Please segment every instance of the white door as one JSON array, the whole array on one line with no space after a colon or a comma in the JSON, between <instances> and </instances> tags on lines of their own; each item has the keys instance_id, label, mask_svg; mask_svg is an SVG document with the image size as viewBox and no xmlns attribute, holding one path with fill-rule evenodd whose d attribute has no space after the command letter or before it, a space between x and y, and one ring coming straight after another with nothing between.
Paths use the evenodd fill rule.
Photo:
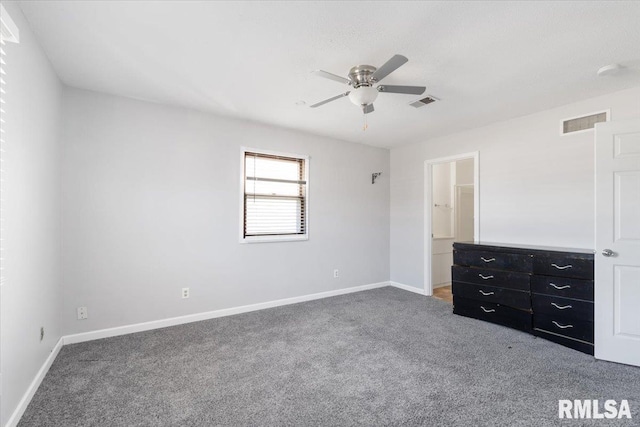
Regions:
<instances>
[{"instance_id":1,"label":"white door","mask_svg":"<svg viewBox=\"0 0 640 427\"><path fill-rule=\"evenodd\" d=\"M596 124L596 180L595 184L596 208L595 304L595 358L640 366L640 118L626 121Z\"/></svg>"}]
</instances>

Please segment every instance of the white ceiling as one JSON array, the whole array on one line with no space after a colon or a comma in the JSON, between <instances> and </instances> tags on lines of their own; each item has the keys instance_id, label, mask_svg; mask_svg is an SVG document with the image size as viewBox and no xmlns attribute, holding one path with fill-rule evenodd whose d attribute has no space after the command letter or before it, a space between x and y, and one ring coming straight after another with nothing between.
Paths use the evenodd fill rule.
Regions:
<instances>
[{"instance_id":1,"label":"white ceiling","mask_svg":"<svg viewBox=\"0 0 640 427\"><path fill-rule=\"evenodd\" d=\"M156 1L30 1L20 4L64 84L117 95L198 109L381 147L389 147L416 142L634 86L640 85L640 2L585 1L580 2L256 2ZM416 109L407 105L421 96L381 94L375 102L376 111L367 116L368 129L363 132L363 113L345 97L313 110L308 105L344 92L348 87L310 74L319 68L345 77L350 67L359 64L381 65L395 53L407 56L410 61L384 80L386 84L426 85L428 94L441 98L440 102ZM628 67L617 76L596 77L596 70L615 61ZM302 99L306 106L295 105Z\"/></svg>"}]
</instances>

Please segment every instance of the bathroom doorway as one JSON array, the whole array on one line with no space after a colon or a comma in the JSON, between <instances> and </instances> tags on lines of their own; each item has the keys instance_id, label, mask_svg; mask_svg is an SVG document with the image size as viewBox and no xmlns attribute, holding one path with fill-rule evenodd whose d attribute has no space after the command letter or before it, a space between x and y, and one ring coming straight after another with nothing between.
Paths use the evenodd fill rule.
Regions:
<instances>
[{"instance_id":1,"label":"bathroom doorway","mask_svg":"<svg viewBox=\"0 0 640 427\"><path fill-rule=\"evenodd\" d=\"M425 163L425 293L452 303L451 288L451 267L453 263L453 250L452 246L455 241L470 241L479 240L478 219L478 153L432 160Z\"/></svg>"}]
</instances>

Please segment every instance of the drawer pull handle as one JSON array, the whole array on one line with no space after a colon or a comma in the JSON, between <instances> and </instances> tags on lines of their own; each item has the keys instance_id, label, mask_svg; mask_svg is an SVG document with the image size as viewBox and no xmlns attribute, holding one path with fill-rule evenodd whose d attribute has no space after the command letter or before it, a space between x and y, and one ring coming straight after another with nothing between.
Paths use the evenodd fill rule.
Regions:
<instances>
[{"instance_id":1,"label":"drawer pull handle","mask_svg":"<svg viewBox=\"0 0 640 427\"><path fill-rule=\"evenodd\" d=\"M571 309L572 307L571 305L561 306L557 305L557 304L552 302L551 305L557 308L558 309L562 310L567 309Z\"/></svg>"},{"instance_id":2,"label":"drawer pull handle","mask_svg":"<svg viewBox=\"0 0 640 427\"><path fill-rule=\"evenodd\" d=\"M560 270L566 270L564 269L572 268L572 265L558 266L557 264L553 263L551 265L556 268Z\"/></svg>"},{"instance_id":3,"label":"drawer pull handle","mask_svg":"<svg viewBox=\"0 0 640 427\"><path fill-rule=\"evenodd\" d=\"M571 328L574 326L572 325L562 325L556 322L557 321L552 321L553 324L559 328L564 329Z\"/></svg>"},{"instance_id":4,"label":"drawer pull handle","mask_svg":"<svg viewBox=\"0 0 640 427\"><path fill-rule=\"evenodd\" d=\"M553 283L549 283L549 285L559 290L570 288L570 285L559 286Z\"/></svg>"},{"instance_id":5,"label":"drawer pull handle","mask_svg":"<svg viewBox=\"0 0 640 427\"><path fill-rule=\"evenodd\" d=\"M482 278L484 280L486 280L494 278L494 276L493 275L485 276L481 274L478 274L478 276Z\"/></svg>"},{"instance_id":6,"label":"drawer pull handle","mask_svg":"<svg viewBox=\"0 0 640 427\"><path fill-rule=\"evenodd\" d=\"M487 263L495 261L495 258L491 258L487 259L483 257L481 257L481 261L482 260L486 263Z\"/></svg>"},{"instance_id":7,"label":"drawer pull handle","mask_svg":"<svg viewBox=\"0 0 640 427\"><path fill-rule=\"evenodd\" d=\"M495 309L486 309L485 307L481 306L480 306L482 310L486 313L490 313L495 312Z\"/></svg>"},{"instance_id":8,"label":"drawer pull handle","mask_svg":"<svg viewBox=\"0 0 640 427\"><path fill-rule=\"evenodd\" d=\"M484 292L483 290L479 290L480 293L484 296L494 295L494 292Z\"/></svg>"}]
</instances>

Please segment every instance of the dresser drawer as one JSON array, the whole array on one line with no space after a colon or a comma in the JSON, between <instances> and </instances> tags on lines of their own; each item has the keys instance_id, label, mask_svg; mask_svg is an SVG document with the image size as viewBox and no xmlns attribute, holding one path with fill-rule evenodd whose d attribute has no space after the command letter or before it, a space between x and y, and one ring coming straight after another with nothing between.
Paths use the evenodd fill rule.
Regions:
<instances>
[{"instance_id":1,"label":"dresser drawer","mask_svg":"<svg viewBox=\"0 0 640 427\"><path fill-rule=\"evenodd\" d=\"M587 279L593 279L594 267L593 255L588 254L550 253L545 254L535 254L533 261L533 270L534 274L563 277Z\"/></svg>"},{"instance_id":2,"label":"dresser drawer","mask_svg":"<svg viewBox=\"0 0 640 427\"><path fill-rule=\"evenodd\" d=\"M593 343L589 343L553 333L549 333L541 330L536 329L531 332L537 336L545 339L551 341L558 343L562 345L590 355L594 355L594 347Z\"/></svg>"},{"instance_id":3,"label":"dresser drawer","mask_svg":"<svg viewBox=\"0 0 640 427\"><path fill-rule=\"evenodd\" d=\"M594 284L593 280L586 280L535 275L531 277L531 292L536 293L584 300L589 301L593 301L594 297Z\"/></svg>"},{"instance_id":4,"label":"dresser drawer","mask_svg":"<svg viewBox=\"0 0 640 427\"><path fill-rule=\"evenodd\" d=\"M593 322L567 319L562 316L556 316L544 313L536 313L533 320L535 330L541 330L591 343L593 343L594 332L593 329Z\"/></svg>"},{"instance_id":5,"label":"dresser drawer","mask_svg":"<svg viewBox=\"0 0 640 427\"><path fill-rule=\"evenodd\" d=\"M454 250L453 256L455 265L486 268L511 271L528 272L532 271L532 255L504 253L498 252L482 251Z\"/></svg>"},{"instance_id":6,"label":"dresser drawer","mask_svg":"<svg viewBox=\"0 0 640 427\"><path fill-rule=\"evenodd\" d=\"M561 316L568 321L575 320L593 322L594 316L594 307L592 302L538 294L532 294L532 306L534 313L545 313L550 315Z\"/></svg>"},{"instance_id":7,"label":"dresser drawer","mask_svg":"<svg viewBox=\"0 0 640 427\"><path fill-rule=\"evenodd\" d=\"M531 306L530 293L525 291L481 285L477 285L459 282L452 282L452 295L484 302L484 301L503 305L524 310L530 310Z\"/></svg>"},{"instance_id":8,"label":"dresser drawer","mask_svg":"<svg viewBox=\"0 0 640 427\"><path fill-rule=\"evenodd\" d=\"M452 282L461 282L498 287L502 287L530 292L530 275L526 273L522 273L505 271L477 268L471 268L454 265L452 268Z\"/></svg>"},{"instance_id":9,"label":"dresser drawer","mask_svg":"<svg viewBox=\"0 0 640 427\"><path fill-rule=\"evenodd\" d=\"M468 299L462 297L454 296L453 307L453 313L495 323L524 331L531 331L532 317L528 311L524 311L498 304Z\"/></svg>"}]
</instances>

